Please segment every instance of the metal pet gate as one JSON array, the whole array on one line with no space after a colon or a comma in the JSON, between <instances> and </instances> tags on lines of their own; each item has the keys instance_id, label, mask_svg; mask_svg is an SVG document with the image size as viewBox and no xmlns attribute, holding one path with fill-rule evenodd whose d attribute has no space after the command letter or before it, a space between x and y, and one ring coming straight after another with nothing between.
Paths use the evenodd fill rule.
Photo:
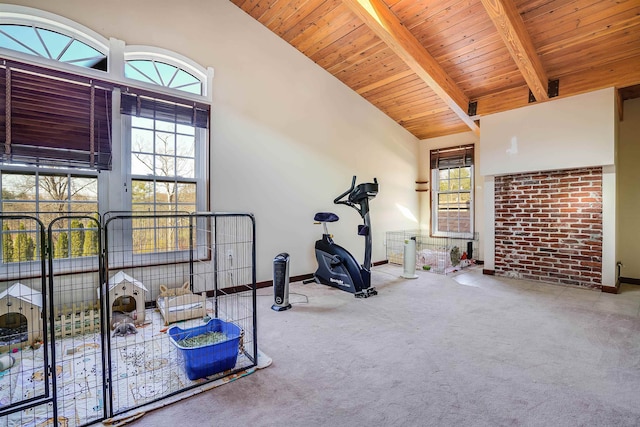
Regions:
<instances>
[{"instance_id":1,"label":"metal pet gate","mask_svg":"<svg viewBox=\"0 0 640 427\"><path fill-rule=\"evenodd\" d=\"M0 266L0 426L35 426L48 423L69 426L87 425L232 375L241 375L257 365L255 269L255 221L251 214L207 213L154 215L127 213L108 213L101 219L96 215L60 216L46 227L36 217L25 215L0 215L2 230L2 262ZM230 324L240 333L233 340L208 326ZM206 334L188 338L199 342L187 344L176 339L204 327ZM202 342L202 337L216 335L217 342Z\"/></svg>"},{"instance_id":2,"label":"metal pet gate","mask_svg":"<svg viewBox=\"0 0 640 427\"><path fill-rule=\"evenodd\" d=\"M421 270L427 270L434 273L447 274L475 263L475 259L478 255L480 242L478 233L473 233L473 237L468 238L454 237L434 237L429 235L428 231L422 230L404 230L386 232L385 244L386 248L386 257L390 264L403 264L404 243L409 239L416 239L416 269ZM452 251L456 251L463 259L454 260Z\"/></svg>"}]
</instances>

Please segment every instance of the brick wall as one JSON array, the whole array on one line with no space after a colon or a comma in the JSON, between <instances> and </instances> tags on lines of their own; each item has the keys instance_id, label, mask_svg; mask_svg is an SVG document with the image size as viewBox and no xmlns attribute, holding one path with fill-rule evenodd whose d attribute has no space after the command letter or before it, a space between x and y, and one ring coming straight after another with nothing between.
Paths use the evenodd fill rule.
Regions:
<instances>
[{"instance_id":1,"label":"brick wall","mask_svg":"<svg viewBox=\"0 0 640 427\"><path fill-rule=\"evenodd\" d=\"M601 288L602 264L602 168L586 168L582 169L500 176L495 178L495 274L505 276L536 280L544 282L595 288Z\"/></svg>"}]
</instances>

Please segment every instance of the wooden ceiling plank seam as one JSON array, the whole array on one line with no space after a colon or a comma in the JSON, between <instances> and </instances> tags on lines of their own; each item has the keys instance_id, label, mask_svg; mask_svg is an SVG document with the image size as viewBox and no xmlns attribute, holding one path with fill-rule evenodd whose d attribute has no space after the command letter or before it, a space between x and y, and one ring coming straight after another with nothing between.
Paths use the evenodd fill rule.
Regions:
<instances>
[{"instance_id":1,"label":"wooden ceiling plank seam","mask_svg":"<svg viewBox=\"0 0 640 427\"><path fill-rule=\"evenodd\" d=\"M309 23L309 16L320 7L321 4L315 0L309 0L297 10L287 19L280 22L278 26L273 26L272 31L280 37L284 39L284 35L290 30L295 27L302 26Z\"/></svg>"},{"instance_id":2,"label":"wooden ceiling plank seam","mask_svg":"<svg viewBox=\"0 0 640 427\"><path fill-rule=\"evenodd\" d=\"M352 32L317 52L310 58L328 71L330 67L334 67L342 63L356 62L361 59L365 52L372 54L376 53L383 49L387 48L386 45L365 26L361 25Z\"/></svg>"},{"instance_id":3,"label":"wooden ceiling plank seam","mask_svg":"<svg viewBox=\"0 0 640 427\"><path fill-rule=\"evenodd\" d=\"M394 88L390 88L387 90L382 90L372 91L362 95L366 99L375 105L386 105L391 103L396 99L406 96L411 93L421 94L426 101L433 102L440 99L437 96L427 85L423 83L423 86L403 85Z\"/></svg>"},{"instance_id":4,"label":"wooden ceiling plank seam","mask_svg":"<svg viewBox=\"0 0 640 427\"><path fill-rule=\"evenodd\" d=\"M466 62L461 65L454 65L454 66L443 64L451 77L455 79L458 84L470 77L475 78L477 74L485 74L492 75L518 70L508 52L498 56L484 56L484 61L474 61L470 64Z\"/></svg>"},{"instance_id":5,"label":"wooden ceiling plank seam","mask_svg":"<svg viewBox=\"0 0 640 427\"><path fill-rule=\"evenodd\" d=\"M587 48L584 48L577 52L573 52L547 58L548 67L556 79L565 74L571 74L579 71L585 68L585 65L590 68L605 65L609 62L623 60L629 58L637 57L640 50L640 34L635 34L631 40L625 40L617 39L619 49L613 52L605 45L595 44ZM586 65L582 58L590 58Z\"/></svg>"},{"instance_id":6,"label":"wooden ceiling plank seam","mask_svg":"<svg viewBox=\"0 0 640 427\"><path fill-rule=\"evenodd\" d=\"M412 27L410 31L415 35L418 40L428 52L433 52L438 49L447 49L449 45L463 42L472 43L476 41L478 34L482 34L485 29L493 29L493 23L489 20L481 6L470 12L459 13L459 17L452 17L450 21L442 22L426 22Z\"/></svg>"},{"instance_id":7,"label":"wooden ceiling plank seam","mask_svg":"<svg viewBox=\"0 0 640 427\"><path fill-rule=\"evenodd\" d=\"M521 0L516 2L517 7L521 14L526 13L533 13L537 10L547 7L548 8L552 4L557 3L556 0Z\"/></svg>"},{"instance_id":8,"label":"wooden ceiling plank seam","mask_svg":"<svg viewBox=\"0 0 640 427\"><path fill-rule=\"evenodd\" d=\"M408 67L404 61L393 52L393 50L387 48L381 51L382 54L375 55L364 60L346 67L342 71L342 73L350 74L356 71L366 73L372 68L378 66L385 68L392 66L396 66L399 64L403 64L407 69Z\"/></svg>"},{"instance_id":9,"label":"wooden ceiling plank seam","mask_svg":"<svg viewBox=\"0 0 640 427\"><path fill-rule=\"evenodd\" d=\"M248 14L250 14L249 12L261 1L259 0L234 0L233 3L244 11Z\"/></svg>"},{"instance_id":10,"label":"wooden ceiling plank seam","mask_svg":"<svg viewBox=\"0 0 640 427\"><path fill-rule=\"evenodd\" d=\"M460 83L460 86L466 89L470 95L470 98L472 94L474 98L489 93L514 87L517 87L525 84L519 71L516 70L502 76L494 76L493 78L479 79L469 79Z\"/></svg>"},{"instance_id":11,"label":"wooden ceiling plank seam","mask_svg":"<svg viewBox=\"0 0 640 427\"><path fill-rule=\"evenodd\" d=\"M421 112L413 114L408 115L404 117L403 116L402 122L406 122L426 117L432 116L440 112L443 112L444 110L448 110L448 107L441 107L440 109L432 110L422 110ZM466 126L465 129L466 131Z\"/></svg>"},{"instance_id":12,"label":"wooden ceiling plank seam","mask_svg":"<svg viewBox=\"0 0 640 427\"><path fill-rule=\"evenodd\" d=\"M460 122L458 118L454 114L444 113L438 113L431 116L427 118L415 118L410 120L402 121L404 125L408 126L410 127L413 123L426 122L430 124L445 123L449 123L457 126Z\"/></svg>"},{"instance_id":13,"label":"wooden ceiling plank seam","mask_svg":"<svg viewBox=\"0 0 640 427\"><path fill-rule=\"evenodd\" d=\"M412 70L427 82L430 87L435 91L470 129L479 135L479 127L467 116L468 99L464 93L460 90L440 66L422 46L416 38L402 25L381 0L342 0L345 4L403 59Z\"/></svg>"},{"instance_id":14,"label":"wooden ceiling plank seam","mask_svg":"<svg viewBox=\"0 0 640 427\"><path fill-rule=\"evenodd\" d=\"M499 49L508 52L501 38L492 24L478 33L471 39L462 39L446 45L442 43L439 46L434 43L424 47L438 60L446 60L460 56L464 53L475 52L486 49L494 50Z\"/></svg>"},{"instance_id":15,"label":"wooden ceiling plank seam","mask_svg":"<svg viewBox=\"0 0 640 427\"><path fill-rule=\"evenodd\" d=\"M376 37L378 42L374 44L361 43L367 45L366 47L362 47L359 42L354 42L353 48L345 52L338 52L341 56L335 59L331 56L327 57L327 60L333 60L333 62L323 67L331 74L335 74L354 65L360 64L366 61L369 55L376 55L385 54L389 47Z\"/></svg>"},{"instance_id":16,"label":"wooden ceiling plank seam","mask_svg":"<svg viewBox=\"0 0 640 427\"><path fill-rule=\"evenodd\" d=\"M404 121L405 120L400 120L404 125L410 128L414 125L418 124L424 129L425 125L435 127L440 125L441 129L437 130L441 132L444 125L449 126L460 126L460 130L461 129L468 131L468 128L463 128L460 124L459 119L454 115L448 114L444 114L440 113L427 117L419 117Z\"/></svg>"},{"instance_id":17,"label":"wooden ceiling plank seam","mask_svg":"<svg viewBox=\"0 0 640 427\"><path fill-rule=\"evenodd\" d=\"M301 20L285 30L281 35L282 39L293 45L292 41L303 34L310 28L317 26L317 22L327 15L331 13L342 4L340 0L325 0L320 3L313 11L303 18Z\"/></svg>"},{"instance_id":18,"label":"wooden ceiling plank seam","mask_svg":"<svg viewBox=\"0 0 640 427\"><path fill-rule=\"evenodd\" d=\"M345 13L345 10L342 3L335 8L331 10L324 15L313 22L313 25L307 26L304 30L288 41L293 46L301 51L317 42L320 39L326 37L328 31L350 21L352 17Z\"/></svg>"},{"instance_id":19,"label":"wooden ceiling plank seam","mask_svg":"<svg viewBox=\"0 0 640 427\"><path fill-rule=\"evenodd\" d=\"M600 32L605 35L618 31L622 32L637 25L637 20L640 14L640 6L634 10L625 10L613 16L607 16L601 19L593 19L593 15L586 16L578 20L580 24L574 23L570 25L555 26L547 29L534 41L539 52L546 52L553 49L554 46L565 43L570 46L574 39L579 43L581 39L590 38L597 38Z\"/></svg>"},{"instance_id":20,"label":"wooden ceiling plank seam","mask_svg":"<svg viewBox=\"0 0 640 427\"><path fill-rule=\"evenodd\" d=\"M342 71L337 75L351 87L357 89L365 85L369 84L372 80L376 80L385 78L392 74L399 72L408 68L406 64L400 60L396 60L390 61L384 58L382 58L375 62L359 64L353 66Z\"/></svg>"},{"instance_id":21,"label":"wooden ceiling plank seam","mask_svg":"<svg viewBox=\"0 0 640 427\"><path fill-rule=\"evenodd\" d=\"M523 21L528 28L545 28L552 29L559 25L563 25L571 22L580 26L580 18L586 18L589 14L596 13L596 14L605 13L609 10L623 10L628 8L629 4L627 0L617 1L619 0L589 0L588 3L583 0L576 0L572 1L557 2L558 6L544 14L541 14L534 17L528 16L522 16ZM535 37L537 31L532 31L532 37ZM616 12L610 12L615 14Z\"/></svg>"},{"instance_id":22,"label":"wooden ceiling plank seam","mask_svg":"<svg viewBox=\"0 0 640 427\"><path fill-rule=\"evenodd\" d=\"M284 2L287 0L261 0L256 3L252 9L247 11L252 17L261 23L260 19L268 10L276 5L280 1Z\"/></svg>"},{"instance_id":23,"label":"wooden ceiling plank seam","mask_svg":"<svg viewBox=\"0 0 640 427\"><path fill-rule=\"evenodd\" d=\"M413 98L404 102L405 101L403 97L389 99L385 101L374 103L378 108L391 111L407 111L416 112L412 110L422 111L429 110L440 110L448 106L437 97L434 97L427 93L421 98Z\"/></svg>"},{"instance_id":24,"label":"wooden ceiling plank seam","mask_svg":"<svg viewBox=\"0 0 640 427\"><path fill-rule=\"evenodd\" d=\"M407 85L401 88L392 88L386 91L380 92L374 95L368 95L365 97L373 103L383 103L409 95L415 94L424 97L437 97L431 88L423 84L423 86L418 87L411 85Z\"/></svg>"},{"instance_id":25,"label":"wooden ceiling plank seam","mask_svg":"<svg viewBox=\"0 0 640 427\"><path fill-rule=\"evenodd\" d=\"M361 95L368 92L381 87L387 85L392 82L408 77L412 77L416 74L411 70L407 70L388 77L382 80L370 83L369 85L362 87L358 89L354 89L357 93Z\"/></svg>"},{"instance_id":26,"label":"wooden ceiling plank seam","mask_svg":"<svg viewBox=\"0 0 640 427\"><path fill-rule=\"evenodd\" d=\"M316 34L315 42L311 43L302 50L301 51L309 58L322 49L334 43L344 36L349 34L357 29L362 24L352 17L351 19L338 25L330 27L325 27L322 32ZM324 37L320 37L321 34Z\"/></svg>"},{"instance_id":27,"label":"wooden ceiling plank seam","mask_svg":"<svg viewBox=\"0 0 640 427\"><path fill-rule=\"evenodd\" d=\"M381 104L376 105L379 109L392 116L400 117L406 119L406 116L413 116L424 113L427 115L434 114L439 111L443 111L449 108L444 102L429 102L425 103L418 101L414 101L414 102L405 106L389 104L391 105Z\"/></svg>"},{"instance_id":28,"label":"wooden ceiling plank seam","mask_svg":"<svg viewBox=\"0 0 640 427\"><path fill-rule=\"evenodd\" d=\"M512 0L480 0L490 18L494 23L498 32L501 36L534 96L537 101L545 101L549 99L548 92L548 79L547 74L531 40L526 28Z\"/></svg>"},{"instance_id":29,"label":"wooden ceiling plank seam","mask_svg":"<svg viewBox=\"0 0 640 427\"><path fill-rule=\"evenodd\" d=\"M458 57L452 58L448 60L442 59L438 59L442 66L449 74L453 78L457 81L457 73L473 72L482 69L501 69L512 70L517 68L509 52L500 41L501 46L499 46L495 49L484 49L477 51L472 51Z\"/></svg>"},{"instance_id":30,"label":"wooden ceiling plank seam","mask_svg":"<svg viewBox=\"0 0 640 427\"><path fill-rule=\"evenodd\" d=\"M455 80L464 79L468 74L472 74L480 72L485 72L491 74L498 73L502 71L507 72L518 70L509 52L494 51L481 55L476 58L471 57L468 61L462 61L455 63L448 61L443 62L444 67Z\"/></svg>"},{"instance_id":31,"label":"wooden ceiling plank seam","mask_svg":"<svg viewBox=\"0 0 640 427\"><path fill-rule=\"evenodd\" d=\"M298 13L302 13L306 10L305 6L309 4L314 4L317 0L289 0L285 7L281 8L278 13L274 13L270 20L264 20L263 24L273 32L278 34L278 29L285 25L289 26L296 22L293 17Z\"/></svg>"},{"instance_id":32,"label":"wooden ceiling plank seam","mask_svg":"<svg viewBox=\"0 0 640 427\"><path fill-rule=\"evenodd\" d=\"M347 25L352 25L356 22L350 14L346 13L344 8L340 7L335 9L328 15L324 17L313 27L308 28L304 33L300 35L299 40L292 40L291 44L304 53L316 46L314 52L325 45L327 40L331 41L336 39L335 32ZM324 39L325 43L321 44Z\"/></svg>"},{"instance_id":33,"label":"wooden ceiling plank seam","mask_svg":"<svg viewBox=\"0 0 640 427\"><path fill-rule=\"evenodd\" d=\"M383 112L391 117L395 117L403 121L422 117L433 116L445 110L450 111L446 105L441 106L431 106L427 108L420 106L414 106L411 108L401 108L397 106L393 107L382 106L378 107Z\"/></svg>"},{"instance_id":34,"label":"wooden ceiling plank seam","mask_svg":"<svg viewBox=\"0 0 640 427\"><path fill-rule=\"evenodd\" d=\"M305 0L278 0L271 5L268 10L266 10L259 20L263 25L271 30L271 25L273 22L275 20L283 14L290 8L294 5L301 1L307 1Z\"/></svg>"},{"instance_id":35,"label":"wooden ceiling plank seam","mask_svg":"<svg viewBox=\"0 0 640 427\"><path fill-rule=\"evenodd\" d=\"M403 61L399 60L392 63L386 64L380 67L373 66L365 68L361 70L356 68L338 75L343 82L356 90L372 81L380 80L407 69L407 64Z\"/></svg>"},{"instance_id":36,"label":"wooden ceiling plank seam","mask_svg":"<svg viewBox=\"0 0 640 427\"><path fill-rule=\"evenodd\" d=\"M407 65L402 61L396 61L389 63L385 63L380 66L366 66L362 69L356 66L339 74L346 81L348 85L356 90L367 85L372 81L376 81L384 79L390 76L395 75L400 72L407 70Z\"/></svg>"},{"instance_id":37,"label":"wooden ceiling plank seam","mask_svg":"<svg viewBox=\"0 0 640 427\"><path fill-rule=\"evenodd\" d=\"M253 3L258 0L231 0L231 2L244 11L245 9L244 5L247 4L245 5L253 4Z\"/></svg>"},{"instance_id":38,"label":"wooden ceiling plank seam","mask_svg":"<svg viewBox=\"0 0 640 427\"><path fill-rule=\"evenodd\" d=\"M445 136L457 134L467 131L467 129L463 128L449 127L439 132L427 132L419 133L415 136L420 140L424 140L433 138L441 136Z\"/></svg>"},{"instance_id":39,"label":"wooden ceiling plank seam","mask_svg":"<svg viewBox=\"0 0 640 427\"><path fill-rule=\"evenodd\" d=\"M523 80L519 70L516 70L511 73L506 74L502 76L496 76L492 78L484 79L480 81L476 80L466 80L460 84L463 87L470 93L470 100L473 93L474 98L485 94L514 87L517 87L523 84L527 84Z\"/></svg>"},{"instance_id":40,"label":"wooden ceiling plank seam","mask_svg":"<svg viewBox=\"0 0 640 427\"><path fill-rule=\"evenodd\" d=\"M415 94L409 94L402 96L391 98L383 102L378 102L377 105L384 105L385 108L397 110L403 109L410 110L417 106L419 106L424 109L426 105L435 103L433 101L430 97L430 93L422 94L417 93Z\"/></svg>"},{"instance_id":41,"label":"wooden ceiling plank seam","mask_svg":"<svg viewBox=\"0 0 640 427\"><path fill-rule=\"evenodd\" d=\"M426 84L414 74L412 70L409 70L411 74L393 80L389 80L384 83L371 88L364 92L357 91L359 94L365 97L388 93L398 88L411 87L415 87L417 91L423 88L429 88Z\"/></svg>"},{"instance_id":42,"label":"wooden ceiling plank seam","mask_svg":"<svg viewBox=\"0 0 640 427\"><path fill-rule=\"evenodd\" d=\"M549 62L549 67L568 67L574 70L576 67L593 65L598 61L615 60L635 56L638 48L640 48L640 32L628 32L623 35L621 34L608 36L603 40L599 40L587 42L581 46L547 55L544 60ZM583 54L593 55L589 57L589 61L580 60Z\"/></svg>"},{"instance_id":43,"label":"wooden ceiling plank seam","mask_svg":"<svg viewBox=\"0 0 640 427\"><path fill-rule=\"evenodd\" d=\"M349 57L331 58L327 59L333 59L333 62L324 66L325 70L334 75L342 73L355 66L362 66L363 64L370 63L372 59L377 59L383 57L392 57L392 54L384 43L379 43L354 54L351 52L345 53Z\"/></svg>"},{"instance_id":44,"label":"wooden ceiling plank seam","mask_svg":"<svg viewBox=\"0 0 640 427\"><path fill-rule=\"evenodd\" d=\"M579 6L578 3L584 0L577 0L561 1L553 0L551 1L547 1L533 9L523 4L518 4L518 10L519 10L523 20L527 26L531 20L539 19L542 16L552 17L556 15L563 15L562 9L566 7L571 8L575 11L579 10Z\"/></svg>"},{"instance_id":45,"label":"wooden ceiling plank seam","mask_svg":"<svg viewBox=\"0 0 640 427\"><path fill-rule=\"evenodd\" d=\"M468 16L468 9L474 6L477 0L460 0L454 1L449 4L442 4L436 3L438 7L431 10L432 13L428 13L429 9L425 10L422 2L415 2L415 9L418 9L419 13L415 13L411 10L406 13L396 16L412 33L416 26L433 25L446 21L453 24L457 21L461 20L457 15L465 12Z\"/></svg>"}]
</instances>

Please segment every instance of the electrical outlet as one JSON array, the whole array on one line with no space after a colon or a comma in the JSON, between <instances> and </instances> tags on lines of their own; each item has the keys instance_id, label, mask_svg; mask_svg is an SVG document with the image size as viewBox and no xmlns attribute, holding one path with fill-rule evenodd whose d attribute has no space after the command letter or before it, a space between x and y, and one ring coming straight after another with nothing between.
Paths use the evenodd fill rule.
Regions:
<instances>
[{"instance_id":1,"label":"electrical outlet","mask_svg":"<svg viewBox=\"0 0 640 427\"><path fill-rule=\"evenodd\" d=\"M226 252L227 259L228 258L233 258L234 256L233 250L232 249L228 249Z\"/></svg>"}]
</instances>

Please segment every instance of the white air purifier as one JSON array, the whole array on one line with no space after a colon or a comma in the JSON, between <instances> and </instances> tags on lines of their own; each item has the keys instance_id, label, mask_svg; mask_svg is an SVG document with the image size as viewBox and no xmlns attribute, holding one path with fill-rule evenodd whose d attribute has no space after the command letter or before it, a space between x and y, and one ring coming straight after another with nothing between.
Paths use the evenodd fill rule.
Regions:
<instances>
[{"instance_id":1,"label":"white air purifier","mask_svg":"<svg viewBox=\"0 0 640 427\"><path fill-rule=\"evenodd\" d=\"M410 239L406 239L404 245L403 269L403 273L401 277L408 279L414 279L419 277L416 273L416 237L411 237Z\"/></svg>"}]
</instances>

